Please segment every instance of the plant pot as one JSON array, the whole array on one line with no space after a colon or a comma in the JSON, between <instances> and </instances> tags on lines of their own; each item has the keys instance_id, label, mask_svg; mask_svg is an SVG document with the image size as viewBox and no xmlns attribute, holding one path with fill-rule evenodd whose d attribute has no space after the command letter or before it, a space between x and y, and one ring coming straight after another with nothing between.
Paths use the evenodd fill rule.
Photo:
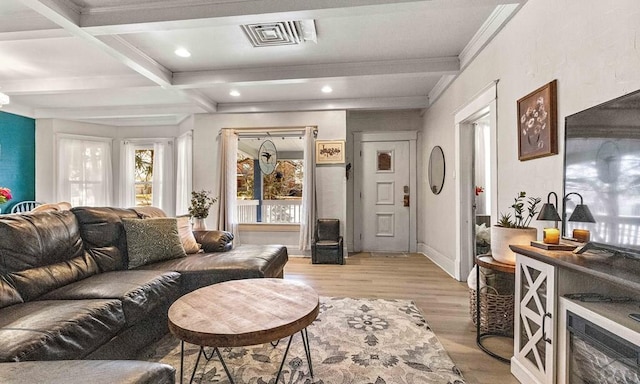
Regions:
<instances>
[{"instance_id":1,"label":"plant pot","mask_svg":"<svg viewBox=\"0 0 640 384\"><path fill-rule=\"evenodd\" d=\"M515 254L509 247L509 245L530 245L531 241L535 241L537 238L537 228L507 228L493 225L491 228L491 249L492 257L497 261L508 264L515 264Z\"/></svg>"},{"instance_id":2,"label":"plant pot","mask_svg":"<svg viewBox=\"0 0 640 384\"><path fill-rule=\"evenodd\" d=\"M194 231L205 230L207 229L206 225L205 218L198 218L194 217L193 219L192 228Z\"/></svg>"}]
</instances>

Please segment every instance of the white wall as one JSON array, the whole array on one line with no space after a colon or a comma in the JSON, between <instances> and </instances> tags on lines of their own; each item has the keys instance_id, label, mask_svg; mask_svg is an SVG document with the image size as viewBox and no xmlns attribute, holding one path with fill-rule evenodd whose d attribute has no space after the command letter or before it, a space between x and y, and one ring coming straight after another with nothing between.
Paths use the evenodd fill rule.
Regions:
<instances>
[{"instance_id":1,"label":"white wall","mask_svg":"<svg viewBox=\"0 0 640 384\"><path fill-rule=\"evenodd\" d=\"M528 195L545 197L550 190L561 194L563 186L563 156L564 118L571 114L640 88L640 54L638 40L640 33L640 0L601 1L597 0L532 0L527 3L490 44L464 71L425 114L423 132L421 165L433 145L442 145L447 163L447 173L443 191L440 195L433 195L428 189L424 167L421 178L418 242L453 260L455 256L454 146L454 114L492 81L498 80L497 119L498 177L498 212L506 211L518 191L526 191ZM554 79L558 79L558 135L560 155L520 162L517 154L516 100ZM540 230L543 223L534 223Z\"/></svg>"},{"instance_id":2,"label":"white wall","mask_svg":"<svg viewBox=\"0 0 640 384\"><path fill-rule=\"evenodd\" d=\"M333 111L326 112L259 113L253 114L223 114L195 115L193 124L194 134L194 160L193 181L195 190L210 190L215 197L220 194L218 182L220 169L219 148L219 131L224 128L265 128L318 126L318 140L346 140L346 111ZM318 166L316 180L318 211L318 217L330 217L340 219L343 227L343 235L348 236L345 232L346 214L346 180L343 164ZM218 206L215 204L207 221L209 228L215 228Z\"/></svg>"}]
</instances>

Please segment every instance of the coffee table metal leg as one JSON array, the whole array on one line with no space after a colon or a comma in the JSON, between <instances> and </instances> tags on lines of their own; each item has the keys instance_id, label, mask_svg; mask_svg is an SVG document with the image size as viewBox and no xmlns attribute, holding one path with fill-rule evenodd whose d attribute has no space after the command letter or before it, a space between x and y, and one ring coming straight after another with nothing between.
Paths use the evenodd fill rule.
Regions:
<instances>
[{"instance_id":1,"label":"coffee table metal leg","mask_svg":"<svg viewBox=\"0 0 640 384\"><path fill-rule=\"evenodd\" d=\"M279 378L285 362L293 337L295 334L290 336L281 364L276 377L275 383L278 383Z\"/></svg>"},{"instance_id":2,"label":"coffee table metal leg","mask_svg":"<svg viewBox=\"0 0 640 384\"><path fill-rule=\"evenodd\" d=\"M220 361L226 373L231 384L234 384L234 382L230 373L227 367L219 350L216 346L214 349L214 350L217 354Z\"/></svg>"},{"instance_id":3,"label":"coffee table metal leg","mask_svg":"<svg viewBox=\"0 0 640 384\"><path fill-rule=\"evenodd\" d=\"M307 328L305 328L300 332L303 340L303 343L309 367L310 375L312 379L313 377L313 370L311 358L311 354L308 335L307 330Z\"/></svg>"},{"instance_id":4,"label":"coffee table metal leg","mask_svg":"<svg viewBox=\"0 0 640 384\"><path fill-rule=\"evenodd\" d=\"M203 347L200 347L199 351L194 368L193 369L191 377L189 383L190 384L192 383L199 363L200 358L203 352ZM206 355L205 356L206 358Z\"/></svg>"},{"instance_id":5,"label":"coffee table metal leg","mask_svg":"<svg viewBox=\"0 0 640 384\"><path fill-rule=\"evenodd\" d=\"M184 383L183 382L183 376L184 358L184 341L181 341L181 352L180 371L180 384Z\"/></svg>"}]
</instances>

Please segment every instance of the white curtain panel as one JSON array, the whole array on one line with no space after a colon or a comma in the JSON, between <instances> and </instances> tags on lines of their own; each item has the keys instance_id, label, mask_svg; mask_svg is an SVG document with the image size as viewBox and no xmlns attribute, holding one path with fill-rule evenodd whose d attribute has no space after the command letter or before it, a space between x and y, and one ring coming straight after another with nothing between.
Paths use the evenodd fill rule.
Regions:
<instances>
[{"instance_id":1,"label":"white curtain panel","mask_svg":"<svg viewBox=\"0 0 640 384\"><path fill-rule=\"evenodd\" d=\"M312 240L316 217L315 171L315 127L305 127L304 144L303 166L304 184L302 198L300 224L299 250L309 250Z\"/></svg>"},{"instance_id":2,"label":"white curtain panel","mask_svg":"<svg viewBox=\"0 0 640 384\"><path fill-rule=\"evenodd\" d=\"M176 215L183 215L188 214L188 210L190 202L192 187L193 147L192 132L188 132L177 138L176 181Z\"/></svg>"},{"instance_id":3,"label":"white curtain panel","mask_svg":"<svg viewBox=\"0 0 640 384\"><path fill-rule=\"evenodd\" d=\"M235 131L231 129L223 129L221 134L220 153L220 163L222 167L220 171L219 192L218 229L231 232L234 236L234 245L240 244L240 240L238 234L238 224L236 216L237 182L237 161L238 137Z\"/></svg>"},{"instance_id":4,"label":"white curtain panel","mask_svg":"<svg viewBox=\"0 0 640 384\"><path fill-rule=\"evenodd\" d=\"M134 207L136 203L135 198L135 147L133 143L129 141L121 141L120 162L120 179L119 206L125 208Z\"/></svg>"},{"instance_id":5,"label":"white curtain panel","mask_svg":"<svg viewBox=\"0 0 640 384\"><path fill-rule=\"evenodd\" d=\"M153 146L154 150L152 190L153 206L161 208L170 217L175 216L175 203L173 197L174 180L173 175L174 168L173 163L174 154L173 145L173 140L163 140L155 142Z\"/></svg>"},{"instance_id":6,"label":"white curtain panel","mask_svg":"<svg viewBox=\"0 0 640 384\"><path fill-rule=\"evenodd\" d=\"M77 138L60 136L57 141L57 200L70 202L73 206L108 206L112 204L112 195L113 191L112 180L111 139L98 138Z\"/></svg>"}]
</instances>

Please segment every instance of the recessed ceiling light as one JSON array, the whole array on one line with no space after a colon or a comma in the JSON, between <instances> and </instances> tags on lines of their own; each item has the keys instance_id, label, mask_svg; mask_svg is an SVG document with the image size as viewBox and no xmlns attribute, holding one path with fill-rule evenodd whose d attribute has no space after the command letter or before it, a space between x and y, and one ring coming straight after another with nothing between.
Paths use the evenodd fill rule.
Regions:
<instances>
[{"instance_id":1,"label":"recessed ceiling light","mask_svg":"<svg viewBox=\"0 0 640 384\"><path fill-rule=\"evenodd\" d=\"M185 58L187 58L191 56L191 54L187 49L183 48L179 48L174 51L174 52L177 56Z\"/></svg>"},{"instance_id":2,"label":"recessed ceiling light","mask_svg":"<svg viewBox=\"0 0 640 384\"><path fill-rule=\"evenodd\" d=\"M240 92L236 90L231 90L229 94L234 97L238 97L240 96Z\"/></svg>"},{"instance_id":3,"label":"recessed ceiling light","mask_svg":"<svg viewBox=\"0 0 640 384\"><path fill-rule=\"evenodd\" d=\"M333 91L331 87L329 86L325 86L320 90L324 93L331 93Z\"/></svg>"}]
</instances>

